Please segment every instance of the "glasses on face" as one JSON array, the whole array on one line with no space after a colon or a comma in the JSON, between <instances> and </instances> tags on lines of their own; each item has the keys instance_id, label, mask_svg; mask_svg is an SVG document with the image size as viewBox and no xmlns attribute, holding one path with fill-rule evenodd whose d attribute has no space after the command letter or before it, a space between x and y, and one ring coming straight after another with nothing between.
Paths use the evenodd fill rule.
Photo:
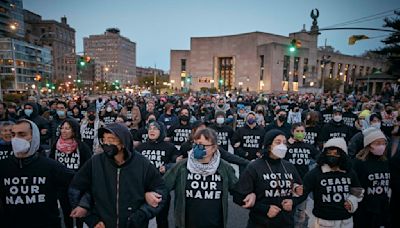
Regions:
<instances>
[{"instance_id":1,"label":"glasses on face","mask_svg":"<svg viewBox=\"0 0 400 228\"><path fill-rule=\"evenodd\" d=\"M207 147L210 147L215 145L213 144L207 145L194 143L193 146L194 147L198 146L199 148L203 150L203 149L207 149Z\"/></svg>"},{"instance_id":2,"label":"glasses on face","mask_svg":"<svg viewBox=\"0 0 400 228\"><path fill-rule=\"evenodd\" d=\"M119 144L119 139L115 138L100 138L99 141L99 143L103 145L106 144L115 144L113 145Z\"/></svg>"}]
</instances>

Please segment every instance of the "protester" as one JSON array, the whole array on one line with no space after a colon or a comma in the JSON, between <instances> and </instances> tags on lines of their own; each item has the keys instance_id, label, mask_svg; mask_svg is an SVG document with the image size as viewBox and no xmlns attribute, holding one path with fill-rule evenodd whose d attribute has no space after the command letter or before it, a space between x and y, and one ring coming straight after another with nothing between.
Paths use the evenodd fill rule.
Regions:
<instances>
[{"instance_id":1,"label":"protester","mask_svg":"<svg viewBox=\"0 0 400 228\"><path fill-rule=\"evenodd\" d=\"M176 227L214 227L216 228L227 227L228 207L228 194L232 189L237 180L233 168L227 163L221 159L217 143L217 136L214 130L208 128L197 131L194 137L194 148L189 153L188 158L179 163L164 175L164 177L168 191L175 190L175 208L174 215ZM255 196L250 192L248 196L242 199L243 207L247 208L252 206L255 200Z\"/></svg>"},{"instance_id":2,"label":"protester","mask_svg":"<svg viewBox=\"0 0 400 228\"><path fill-rule=\"evenodd\" d=\"M240 205L243 200L243 196L253 192L256 194L256 201L254 207L250 208L249 218L247 228L259 227L293 227L294 223L293 210L296 205L293 203L293 194L302 195L301 179L295 167L290 163L283 159L287 151L286 141L286 137L284 132L277 130L271 130L265 134L263 156L250 163L241 175L235 189L240 194L234 195L234 202Z\"/></svg>"},{"instance_id":3,"label":"protester","mask_svg":"<svg viewBox=\"0 0 400 228\"><path fill-rule=\"evenodd\" d=\"M38 154L40 143L40 133L36 124L29 120L21 119L12 127L12 144L14 155L6 159L0 161L0 196L1 202L0 219L2 227L8 227L23 228L27 227L48 228L61 228L57 199L58 192L66 190L74 173L61 164Z\"/></svg>"},{"instance_id":4,"label":"protester","mask_svg":"<svg viewBox=\"0 0 400 228\"><path fill-rule=\"evenodd\" d=\"M142 155L134 151L132 138L127 127L121 124L113 123L99 130L98 136L104 152L93 156L76 174L70 186L70 198L73 209L72 214L75 217L84 217L88 208L89 212L83 220L91 227L118 227L122 228L139 227L147 227L149 219L153 218L163 207L165 200L165 188L164 183L158 170ZM145 192L158 192L160 199L160 205L153 207L146 203L145 196ZM92 198L93 204L91 207L81 204L81 195L85 193L90 193Z\"/></svg>"},{"instance_id":5,"label":"protester","mask_svg":"<svg viewBox=\"0 0 400 228\"><path fill-rule=\"evenodd\" d=\"M387 139L381 130L374 128L369 128L363 132L364 138L364 148L357 153L353 166L361 185L365 191L364 199L359 203L358 209L354 215L354 228L370 228L390 227L389 216L389 186L390 178L389 163L386 156L387 152Z\"/></svg>"}]
</instances>

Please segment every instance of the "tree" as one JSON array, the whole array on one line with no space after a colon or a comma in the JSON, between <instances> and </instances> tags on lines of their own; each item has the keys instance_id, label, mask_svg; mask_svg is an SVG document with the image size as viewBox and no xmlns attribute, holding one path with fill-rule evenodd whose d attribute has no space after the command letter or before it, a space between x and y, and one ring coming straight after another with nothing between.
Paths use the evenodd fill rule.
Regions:
<instances>
[{"instance_id":1,"label":"tree","mask_svg":"<svg viewBox=\"0 0 400 228\"><path fill-rule=\"evenodd\" d=\"M384 21L385 22L384 27L391 28L396 31L391 33L388 37L381 41L385 44L385 47L379 49L374 51L376 53L380 54L385 55L390 63L390 66L388 72L390 74L400 77L400 16L400 11L396 11L394 12L396 16L395 18L385 18Z\"/></svg>"},{"instance_id":2,"label":"tree","mask_svg":"<svg viewBox=\"0 0 400 228\"><path fill-rule=\"evenodd\" d=\"M334 92L339 91L340 87L343 83L342 81L337 79L331 78L326 78L324 82L324 92Z\"/></svg>"}]
</instances>

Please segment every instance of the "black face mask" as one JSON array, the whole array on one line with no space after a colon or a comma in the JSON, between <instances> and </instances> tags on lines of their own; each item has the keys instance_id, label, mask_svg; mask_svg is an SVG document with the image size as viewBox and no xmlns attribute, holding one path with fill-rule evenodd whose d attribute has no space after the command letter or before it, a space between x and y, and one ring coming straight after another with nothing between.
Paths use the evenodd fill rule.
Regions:
<instances>
[{"instance_id":1,"label":"black face mask","mask_svg":"<svg viewBox=\"0 0 400 228\"><path fill-rule=\"evenodd\" d=\"M218 104L219 109L220 108L223 108L224 106L224 104Z\"/></svg>"},{"instance_id":2,"label":"black face mask","mask_svg":"<svg viewBox=\"0 0 400 228\"><path fill-rule=\"evenodd\" d=\"M278 118L280 122L285 122L287 117L285 116L287 115L280 115Z\"/></svg>"},{"instance_id":3,"label":"black face mask","mask_svg":"<svg viewBox=\"0 0 400 228\"><path fill-rule=\"evenodd\" d=\"M183 115L181 117L180 115L180 120L183 121L188 122L189 120L189 116Z\"/></svg>"},{"instance_id":4,"label":"black face mask","mask_svg":"<svg viewBox=\"0 0 400 228\"><path fill-rule=\"evenodd\" d=\"M96 117L96 116L92 114L88 116L88 117L90 121L94 121Z\"/></svg>"},{"instance_id":5,"label":"black face mask","mask_svg":"<svg viewBox=\"0 0 400 228\"><path fill-rule=\"evenodd\" d=\"M116 145L110 144L103 144L102 147L103 151L107 157L108 157L112 159L114 158L114 156L118 153L118 149Z\"/></svg>"},{"instance_id":6,"label":"black face mask","mask_svg":"<svg viewBox=\"0 0 400 228\"><path fill-rule=\"evenodd\" d=\"M325 163L331 167L334 167L339 165L340 157L328 156L326 156L325 161Z\"/></svg>"}]
</instances>

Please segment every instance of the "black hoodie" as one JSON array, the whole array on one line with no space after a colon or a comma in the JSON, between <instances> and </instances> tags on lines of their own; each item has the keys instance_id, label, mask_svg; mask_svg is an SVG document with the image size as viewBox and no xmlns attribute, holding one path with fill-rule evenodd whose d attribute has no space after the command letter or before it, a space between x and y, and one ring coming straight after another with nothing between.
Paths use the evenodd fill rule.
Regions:
<instances>
[{"instance_id":1,"label":"black hoodie","mask_svg":"<svg viewBox=\"0 0 400 228\"><path fill-rule=\"evenodd\" d=\"M81 168L86 161L89 160L92 155L92 151L87 144L81 141L80 127L78 123L73 119L67 119L62 122L60 126L62 126L67 121L72 128L75 137L73 137L78 144L78 146L76 150L70 153L64 153L60 151L56 148L57 143L61 136L61 135L57 138L56 142L52 146L51 151L49 157L63 164L68 168L76 171Z\"/></svg>"},{"instance_id":2,"label":"black hoodie","mask_svg":"<svg viewBox=\"0 0 400 228\"><path fill-rule=\"evenodd\" d=\"M136 150L144 156L149 159L149 160L158 170L161 166L165 166L167 170L174 162L174 157L178 152L175 146L171 143L164 141L165 137L165 129L161 125L157 124L160 130L160 134L157 140L150 140L150 139L146 142L139 145ZM151 124L156 124L155 122Z\"/></svg>"},{"instance_id":3,"label":"black hoodie","mask_svg":"<svg viewBox=\"0 0 400 228\"><path fill-rule=\"evenodd\" d=\"M41 144L45 144L50 137L50 124L48 120L47 120L43 117L39 115L39 109L37 104L32 102L29 102L25 103L24 107L27 105L31 106L33 108L32 111L33 111L31 115L30 116L26 116L24 112L22 112L21 119L26 119L30 120L35 123L38 127L40 132L41 132L40 136ZM42 130L44 129L48 129L47 130L46 134L42 134Z\"/></svg>"},{"instance_id":4,"label":"black hoodie","mask_svg":"<svg viewBox=\"0 0 400 228\"><path fill-rule=\"evenodd\" d=\"M94 204L90 210L90 215L85 218L85 222L91 227L102 221L106 227L114 227L125 228L129 227L128 223L134 223L138 227L147 227L149 219L153 218L160 210L164 205L166 197L164 182L158 170L142 155L134 151L132 137L127 127L121 124L113 123L104 128L99 129L99 138L101 138L105 132L110 132L117 136L124 145L125 161L122 165L117 165L114 159L108 157L103 153L93 156L76 174L70 186L70 197L73 207L77 205L81 206L80 201L82 193L91 192ZM160 205L156 208L149 206L145 200L145 193L155 191L163 195Z\"/></svg>"}]
</instances>

